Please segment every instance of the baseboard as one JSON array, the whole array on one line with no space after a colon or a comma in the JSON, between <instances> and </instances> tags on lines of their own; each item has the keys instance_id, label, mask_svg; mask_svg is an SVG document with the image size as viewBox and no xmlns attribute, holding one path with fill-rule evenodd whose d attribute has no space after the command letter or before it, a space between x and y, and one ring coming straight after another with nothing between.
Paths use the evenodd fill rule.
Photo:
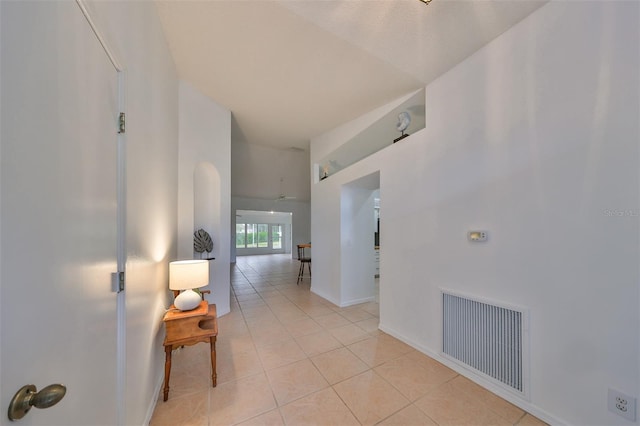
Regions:
<instances>
[{"instance_id":1,"label":"baseboard","mask_svg":"<svg viewBox=\"0 0 640 426\"><path fill-rule=\"evenodd\" d=\"M334 300L330 297L328 295L324 294L321 292L316 291L312 284L309 291L315 294L332 303L337 306L341 306L339 302Z\"/></svg>"},{"instance_id":2,"label":"baseboard","mask_svg":"<svg viewBox=\"0 0 640 426\"><path fill-rule=\"evenodd\" d=\"M380 322L379 329L403 342L424 354L432 358L486 389L536 417L545 422L551 425L565 425L569 423L556 417L528 401L526 401L511 393L507 392L473 372L443 357L440 353L418 343Z\"/></svg>"},{"instance_id":3,"label":"baseboard","mask_svg":"<svg viewBox=\"0 0 640 426\"><path fill-rule=\"evenodd\" d=\"M217 311L216 314L217 317L220 317L230 313L231 312L230 308L229 308L222 311Z\"/></svg>"},{"instance_id":4,"label":"baseboard","mask_svg":"<svg viewBox=\"0 0 640 426\"><path fill-rule=\"evenodd\" d=\"M338 306L343 307L347 307L359 304L364 303L375 301L375 296L365 298L357 299L348 300L350 301L340 303Z\"/></svg>"},{"instance_id":5,"label":"baseboard","mask_svg":"<svg viewBox=\"0 0 640 426\"><path fill-rule=\"evenodd\" d=\"M315 294L332 303L337 306L342 308L351 306L363 303L374 301L376 300L375 296L364 298L358 299L354 299L344 302L335 300L330 297L329 296L317 291L312 285L309 290Z\"/></svg>"},{"instance_id":6,"label":"baseboard","mask_svg":"<svg viewBox=\"0 0 640 426\"><path fill-rule=\"evenodd\" d=\"M149 406L145 420L144 425L149 425L157 404L159 398L158 397L163 384L164 378L164 365L162 365L161 371L158 377L156 385L154 389L153 397Z\"/></svg>"}]
</instances>

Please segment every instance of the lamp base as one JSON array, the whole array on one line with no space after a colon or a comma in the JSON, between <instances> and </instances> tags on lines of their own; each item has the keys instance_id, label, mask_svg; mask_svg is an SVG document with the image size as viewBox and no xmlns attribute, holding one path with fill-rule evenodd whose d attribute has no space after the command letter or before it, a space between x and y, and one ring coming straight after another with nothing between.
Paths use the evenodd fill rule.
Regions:
<instances>
[{"instance_id":1,"label":"lamp base","mask_svg":"<svg viewBox=\"0 0 640 426\"><path fill-rule=\"evenodd\" d=\"M182 311L187 311L192 310L199 306L202 299L200 295L194 291L190 289L182 292L175 298L174 302L174 306L178 309Z\"/></svg>"}]
</instances>

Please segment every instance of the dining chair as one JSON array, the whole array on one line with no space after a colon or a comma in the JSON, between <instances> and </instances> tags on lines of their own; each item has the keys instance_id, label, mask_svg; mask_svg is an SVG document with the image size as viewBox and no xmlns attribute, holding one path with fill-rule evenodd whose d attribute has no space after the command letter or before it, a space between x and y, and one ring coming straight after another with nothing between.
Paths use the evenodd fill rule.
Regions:
<instances>
[{"instance_id":1,"label":"dining chair","mask_svg":"<svg viewBox=\"0 0 640 426\"><path fill-rule=\"evenodd\" d=\"M305 253L305 249L307 248L311 249L309 244L300 244L297 246L298 252L298 259L300 262L300 266L298 275L297 280L297 285L299 284L300 280L302 280L304 276L304 265L306 264L308 265L309 277L311 277L311 255L307 256Z\"/></svg>"}]
</instances>

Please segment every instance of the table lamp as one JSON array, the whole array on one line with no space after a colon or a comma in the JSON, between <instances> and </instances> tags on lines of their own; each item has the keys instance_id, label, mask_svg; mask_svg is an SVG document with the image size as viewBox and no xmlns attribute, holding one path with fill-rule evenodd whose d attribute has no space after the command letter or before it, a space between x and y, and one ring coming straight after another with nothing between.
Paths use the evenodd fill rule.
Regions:
<instances>
[{"instance_id":1,"label":"table lamp","mask_svg":"<svg viewBox=\"0 0 640 426\"><path fill-rule=\"evenodd\" d=\"M172 290L183 290L175 299L174 302L175 307L182 311L187 311L196 308L202 300L200 295L191 289L207 286L209 282L209 264L207 260L184 260L178 261L170 262L169 277L169 288Z\"/></svg>"}]
</instances>

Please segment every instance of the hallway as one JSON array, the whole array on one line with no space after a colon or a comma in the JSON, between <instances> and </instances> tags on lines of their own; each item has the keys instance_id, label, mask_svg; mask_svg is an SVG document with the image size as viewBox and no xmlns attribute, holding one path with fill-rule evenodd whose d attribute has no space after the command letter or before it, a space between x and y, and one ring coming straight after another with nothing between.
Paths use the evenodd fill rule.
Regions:
<instances>
[{"instance_id":1,"label":"hallway","mask_svg":"<svg viewBox=\"0 0 640 426\"><path fill-rule=\"evenodd\" d=\"M396 339L378 330L378 304L374 302L340 308L311 293L308 275L298 286L296 280L299 264L288 255L239 256L231 274L232 286L231 313L219 318L219 333L217 347L217 387L211 389L207 345L200 344L174 351L169 400L163 403L161 393L150 425L340 425L544 425L541 421L489 392L448 368Z\"/></svg>"}]
</instances>

